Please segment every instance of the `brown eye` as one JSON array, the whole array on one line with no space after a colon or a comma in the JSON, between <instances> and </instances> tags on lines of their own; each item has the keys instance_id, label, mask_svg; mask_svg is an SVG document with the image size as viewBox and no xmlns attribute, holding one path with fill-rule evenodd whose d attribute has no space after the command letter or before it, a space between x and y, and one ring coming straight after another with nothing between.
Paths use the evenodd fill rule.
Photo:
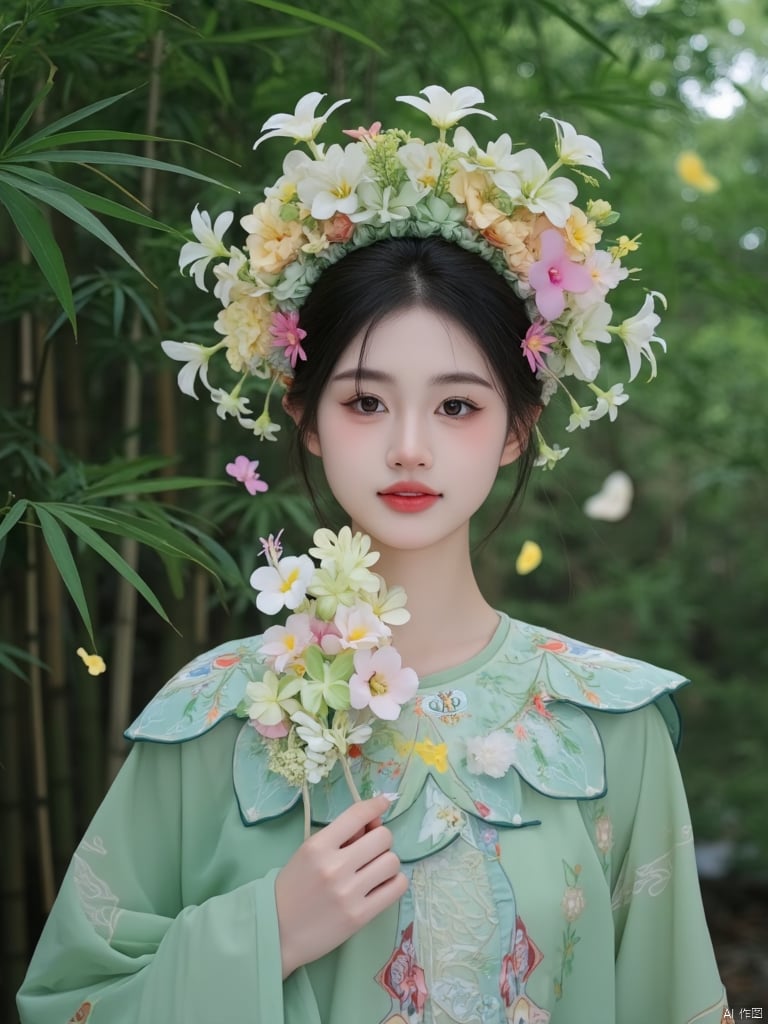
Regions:
<instances>
[{"instance_id":1,"label":"brown eye","mask_svg":"<svg viewBox=\"0 0 768 1024\"><path fill-rule=\"evenodd\" d=\"M454 398L446 400L442 403L442 410L446 416L454 418L460 418L472 412L476 407L466 400Z\"/></svg>"},{"instance_id":2,"label":"brown eye","mask_svg":"<svg viewBox=\"0 0 768 1024\"><path fill-rule=\"evenodd\" d=\"M380 410L381 402L375 396L369 395L359 395L351 404L356 411L366 414L375 413Z\"/></svg>"}]
</instances>

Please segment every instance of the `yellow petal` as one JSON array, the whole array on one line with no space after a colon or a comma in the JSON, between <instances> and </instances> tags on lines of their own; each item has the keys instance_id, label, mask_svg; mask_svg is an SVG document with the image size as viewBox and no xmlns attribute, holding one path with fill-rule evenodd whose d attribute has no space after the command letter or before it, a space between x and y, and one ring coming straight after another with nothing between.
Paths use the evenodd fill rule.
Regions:
<instances>
[{"instance_id":1,"label":"yellow petal","mask_svg":"<svg viewBox=\"0 0 768 1024\"><path fill-rule=\"evenodd\" d=\"M516 570L518 574L523 575L529 574L533 571L541 564L543 556L541 547L534 541L526 540L523 544L516 561Z\"/></svg>"},{"instance_id":2,"label":"yellow petal","mask_svg":"<svg viewBox=\"0 0 768 1024\"><path fill-rule=\"evenodd\" d=\"M96 676L106 672L106 665L102 657L97 654L88 654L83 647L79 647L76 652L86 666L89 674Z\"/></svg>"},{"instance_id":3,"label":"yellow petal","mask_svg":"<svg viewBox=\"0 0 768 1024\"><path fill-rule=\"evenodd\" d=\"M683 183L701 192L710 193L718 190L720 186L719 180L707 171L702 160L698 154L692 151L684 151L679 154L676 163L676 172Z\"/></svg>"}]
</instances>

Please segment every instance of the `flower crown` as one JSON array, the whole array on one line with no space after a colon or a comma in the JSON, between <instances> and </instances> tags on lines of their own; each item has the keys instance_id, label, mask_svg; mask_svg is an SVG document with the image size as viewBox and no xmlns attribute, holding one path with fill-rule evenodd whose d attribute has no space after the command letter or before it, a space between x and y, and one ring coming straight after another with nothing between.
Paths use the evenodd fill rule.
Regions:
<instances>
[{"instance_id":1,"label":"flower crown","mask_svg":"<svg viewBox=\"0 0 768 1024\"><path fill-rule=\"evenodd\" d=\"M258 437L273 440L280 427L269 418L269 398L275 384L288 385L299 360L306 360L299 310L323 270L352 251L385 238L439 236L486 259L525 303L532 324L521 343L522 355L543 382L543 402L561 388L572 404L568 431L584 428L605 415L615 421L619 406L628 400L620 382L604 389L596 383L601 361L600 345L619 337L626 348L631 381L646 358L653 378L657 369L652 343L667 346L654 332L660 320L653 305L661 293L649 291L638 313L615 326L608 294L635 271L622 266L622 259L638 248L637 238L618 237L606 248L598 248L604 232L619 216L604 199L589 199L583 209L576 205L577 185L557 172L567 169L594 187L599 183L584 168L607 174L598 142L577 132L570 123L542 114L554 124L556 160L550 165L532 148L515 149L506 132L483 148L459 122L472 113L496 120L494 115L473 105L484 102L483 94L472 86L450 92L433 84L416 96L396 97L426 114L440 135L428 142L397 128L382 129L381 123L343 132L354 141L327 146L315 140L331 113L350 100L339 100L320 116L316 111L325 94L311 92L299 101L293 114L275 114L266 121L254 148L271 137L287 137L308 147L287 153L281 176L241 224L247 235L244 248L225 247L222 237L235 215L222 212L212 225L208 212L192 212L192 229L198 241L184 244L178 262L206 292L205 271L214 258L215 294L222 306L214 326L222 340L210 346L168 340L161 345L168 356L184 363L177 377L180 389L194 398L198 374L222 418L232 416ZM211 386L208 379L208 361L221 350L239 379L232 389ZM262 413L255 420L243 388L252 376L270 381ZM539 464L550 469L569 449L548 445L539 433ZM573 377L591 391L587 405L579 402L564 379Z\"/></svg>"}]
</instances>

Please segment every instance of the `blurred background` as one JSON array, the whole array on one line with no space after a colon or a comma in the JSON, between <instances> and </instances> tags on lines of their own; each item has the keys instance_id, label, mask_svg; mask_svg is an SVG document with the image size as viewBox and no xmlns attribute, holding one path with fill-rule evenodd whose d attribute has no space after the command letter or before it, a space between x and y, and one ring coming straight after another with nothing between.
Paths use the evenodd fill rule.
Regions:
<instances>
[{"instance_id":1,"label":"blurred background","mask_svg":"<svg viewBox=\"0 0 768 1024\"><path fill-rule=\"evenodd\" d=\"M353 101L329 122L322 139L343 142L342 127L405 124L407 112L393 97L432 85L481 87L498 124L477 117L467 124L480 141L508 130L515 141L552 153L552 124L537 117L544 110L599 140L612 177L594 192L622 213L615 232L640 237L631 264L643 268L643 284L665 293L669 308L659 332L669 344L656 381L634 380L617 422L570 435L571 453L552 473L537 472L524 503L479 549L478 562L488 599L514 616L687 673L694 682L678 699L685 723L680 758L690 800L708 917L732 1007L763 1007L768 989L768 824L766 798L768 541L767 299L768 9L765 0L397 0L378 6L363 0L285 3L269 0L5 0L0 18L0 604L0 932L3 1019L16 1020L12 997L74 847L126 753L121 731L170 674L206 647L263 629L246 579L258 562L259 538L284 526L287 549L302 550L317 522L292 460L289 429L276 444L259 444L234 423L219 421L211 403L181 396L161 339L212 343L217 302L178 273L178 255L193 207L244 216L276 177L289 142L279 139L251 150L264 120L312 90ZM223 472L238 453L257 460L270 490L253 498ZM502 477L476 528L483 538L504 507L511 479ZM528 575L516 571L517 555L528 539L540 545L544 560ZM91 676L77 649L103 657L107 671ZM603 484L615 472L626 474L620 496ZM613 380L627 379L626 360L619 352ZM242 242L237 225L226 243Z\"/></svg>"}]
</instances>

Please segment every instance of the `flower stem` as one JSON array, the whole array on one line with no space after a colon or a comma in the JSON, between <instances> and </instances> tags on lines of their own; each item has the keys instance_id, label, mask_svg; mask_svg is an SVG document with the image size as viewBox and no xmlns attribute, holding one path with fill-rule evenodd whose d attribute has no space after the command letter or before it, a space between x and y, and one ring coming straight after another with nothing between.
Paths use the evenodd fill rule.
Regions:
<instances>
[{"instance_id":1,"label":"flower stem","mask_svg":"<svg viewBox=\"0 0 768 1024\"><path fill-rule=\"evenodd\" d=\"M351 773L350 767L346 756L342 756L341 759L342 768L349 788L355 802L361 802L361 797Z\"/></svg>"}]
</instances>

